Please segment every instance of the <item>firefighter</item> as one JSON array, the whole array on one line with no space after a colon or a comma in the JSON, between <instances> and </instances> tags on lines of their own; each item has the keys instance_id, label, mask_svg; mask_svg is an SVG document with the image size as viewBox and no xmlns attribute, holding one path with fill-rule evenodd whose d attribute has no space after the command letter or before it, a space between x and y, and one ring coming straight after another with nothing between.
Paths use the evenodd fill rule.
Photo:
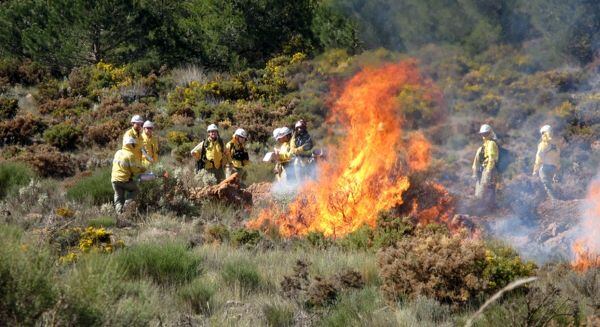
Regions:
<instances>
[{"instance_id":1,"label":"firefighter","mask_svg":"<svg viewBox=\"0 0 600 327\"><path fill-rule=\"evenodd\" d=\"M278 181L284 181L289 182L294 181L294 173L292 169L288 169L290 163L293 157L291 150L290 142L292 131L289 127L283 127L275 130L274 132L276 140L278 144L274 151L274 156L276 164L275 169L275 173Z\"/></svg>"},{"instance_id":2,"label":"firefighter","mask_svg":"<svg viewBox=\"0 0 600 327\"><path fill-rule=\"evenodd\" d=\"M224 166L227 159L224 152L225 148L222 140L219 135L218 127L214 124L210 124L207 129L208 137L191 150L191 154L196 160L196 173L204 171L214 176L218 184L219 183L224 180L225 176L224 171Z\"/></svg>"},{"instance_id":3,"label":"firefighter","mask_svg":"<svg viewBox=\"0 0 600 327\"><path fill-rule=\"evenodd\" d=\"M134 179L134 175L140 174L146 171L146 169L134 152L137 140L131 137L126 137L123 141L122 149L118 150L114 157L111 176L111 180L114 192L114 203L117 214L121 214L125 205L131 201L134 200L139 190L136 182Z\"/></svg>"},{"instance_id":4,"label":"firefighter","mask_svg":"<svg viewBox=\"0 0 600 327\"><path fill-rule=\"evenodd\" d=\"M540 130L541 138L538 146L532 175L534 176L539 174L540 179L549 198L553 200L557 200L557 195L552 184L558 182L557 175L560 168L560 150L556 141L552 136L552 129L550 125L544 125Z\"/></svg>"},{"instance_id":5,"label":"firefighter","mask_svg":"<svg viewBox=\"0 0 600 327\"><path fill-rule=\"evenodd\" d=\"M482 137L483 143L478 149L475 156L472 167L473 178L475 182L475 197L481 202L483 210L489 210L494 208L495 204L495 199L497 176L496 164L499 158L499 151L497 143L497 137L489 124L483 124L480 128L479 135Z\"/></svg>"},{"instance_id":6,"label":"firefighter","mask_svg":"<svg viewBox=\"0 0 600 327\"><path fill-rule=\"evenodd\" d=\"M145 166L158 162L158 156L159 150L157 137L153 134L154 128L154 124L150 121L145 121L143 125L142 142L142 152L143 156L142 161Z\"/></svg>"},{"instance_id":7,"label":"firefighter","mask_svg":"<svg viewBox=\"0 0 600 327\"><path fill-rule=\"evenodd\" d=\"M295 176L300 180L304 180L309 178L313 178L314 169L312 152L313 144L311 137L307 130L307 123L302 119L295 123L294 133L291 138L290 143L291 152L295 155L294 166Z\"/></svg>"},{"instance_id":8,"label":"firefighter","mask_svg":"<svg viewBox=\"0 0 600 327\"><path fill-rule=\"evenodd\" d=\"M228 177L234 173L238 173L239 180L243 183L246 177L246 170L243 168L249 164L249 155L244 146L248 136L247 132L243 129L239 128L234 132L234 134L231 141L226 144L225 149L226 156L227 158L226 175Z\"/></svg>"},{"instance_id":9,"label":"firefighter","mask_svg":"<svg viewBox=\"0 0 600 327\"><path fill-rule=\"evenodd\" d=\"M134 115L131 120L132 128L128 129L125 133L123 137L123 145L125 145L125 141L127 138L131 138L135 139L136 143L133 152L141 162L143 156L142 151L143 144L141 135L144 122L143 118L139 115Z\"/></svg>"}]
</instances>

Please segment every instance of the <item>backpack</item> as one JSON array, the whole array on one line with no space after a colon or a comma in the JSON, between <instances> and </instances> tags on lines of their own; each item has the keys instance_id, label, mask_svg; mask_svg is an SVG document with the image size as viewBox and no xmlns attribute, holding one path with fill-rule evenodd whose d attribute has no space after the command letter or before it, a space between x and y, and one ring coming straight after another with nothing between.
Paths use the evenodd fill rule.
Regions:
<instances>
[{"instance_id":1,"label":"backpack","mask_svg":"<svg viewBox=\"0 0 600 327\"><path fill-rule=\"evenodd\" d=\"M208 139L204 139L202 142L202 146L200 155L200 159L196 161L196 168L195 172L197 173L205 167L206 156L206 152L208 145ZM222 150L225 150L222 139L219 137L217 140Z\"/></svg>"},{"instance_id":2,"label":"backpack","mask_svg":"<svg viewBox=\"0 0 600 327\"><path fill-rule=\"evenodd\" d=\"M511 151L501 145L498 141L494 141L498 148L498 160L495 165L497 173L501 174L507 171L508 167L514 162L515 155ZM478 150L478 155L479 155L477 160L482 164L483 164L485 158L483 149L481 146Z\"/></svg>"}]
</instances>

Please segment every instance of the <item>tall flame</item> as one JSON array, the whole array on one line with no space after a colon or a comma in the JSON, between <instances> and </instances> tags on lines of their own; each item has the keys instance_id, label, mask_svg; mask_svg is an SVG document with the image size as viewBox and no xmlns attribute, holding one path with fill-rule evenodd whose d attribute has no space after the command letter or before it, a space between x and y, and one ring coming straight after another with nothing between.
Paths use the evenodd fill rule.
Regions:
<instances>
[{"instance_id":1,"label":"tall flame","mask_svg":"<svg viewBox=\"0 0 600 327\"><path fill-rule=\"evenodd\" d=\"M327 122L341 128L339 142L328 149L328 160L320 163L318 168L319 174L317 179L304 185L287 209L268 208L262 211L255 220L249 222L247 227L258 228L267 224L274 224L283 236L304 235L312 231L320 232L328 236L341 236L354 231L364 225L375 226L378 212L402 204L402 195L410 187L406 169L424 170L429 162L429 144L422 134L411 135L408 145L403 144L401 109L402 105L397 98L399 91L408 86L429 89L430 85L421 78L413 60L376 68L364 68L344 84L332 105Z\"/></svg>"},{"instance_id":2,"label":"tall flame","mask_svg":"<svg viewBox=\"0 0 600 327\"><path fill-rule=\"evenodd\" d=\"M573 252L575 256L572 265L575 270L583 272L591 268L600 268L600 177L598 177L590 183L583 210L583 218L581 232L581 236L573 243Z\"/></svg>"}]
</instances>

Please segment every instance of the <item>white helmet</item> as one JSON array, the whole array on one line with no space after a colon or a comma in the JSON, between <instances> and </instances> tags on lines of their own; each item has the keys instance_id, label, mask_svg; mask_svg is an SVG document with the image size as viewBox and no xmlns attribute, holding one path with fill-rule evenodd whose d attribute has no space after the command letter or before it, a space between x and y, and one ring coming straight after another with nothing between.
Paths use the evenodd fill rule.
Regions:
<instances>
[{"instance_id":1,"label":"white helmet","mask_svg":"<svg viewBox=\"0 0 600 327\"><path fill-rule=\"evenodd\" d=\"M235 131L234 135L241 137L245 139L247 138L247 133L244 129L240 128L239 128Z\"/></svg>"},{"instance_id":2,"label":"white helmet","mask_svg":"<svg viewBox=\"0 0 600 327\"><path fill-rule=\"evenodd\" d=\"M487 133L492 132L492 130L491 126L487 124L482 124L484 125L481 125L479 132L479 134Z\"/></svg>"},{"instance_id":3,"label":"white helmet","mask_svg":"<svg viewBox=\"0 0 600 327\"><path fill-rule=\"evenodd\" d=\"M218 128L216 124L210 124L207 128L207 132L216 131L218 131Z\"/></svg>"},{"instance_id":4,"label":"white helmet","mask_svg":"<svg viewBox=\"0 0 600 327\"><path fill-rule=\"evenodd\" d=\"M276 135L276 140L278 140L292 133L292 130L290 128L286 127L283 127L279 129L279 132L277 136Z\"/></svg>"},{"instance_id":5,"label":"white helmet","mask_svg":"<svg viewBox=\"0 0 600 327\"><path fill-rule=\"evenodd\" d=\"M144 122L143 127L146 128L154 128L154 124L150 121L148 120Z\"/></svg>"},{"instance_id":6,"label":"white helmet","mask_svg":"<svg viewBox=\"0 0 600 327\"><path fill-rule=\"evenodd\" d=\"M123 143L124 145L135 144L137 143L135 138L131 137L126 137L123 141Z\"/></svg>"},{"instance_id":7,"label":"white helmet","mask_svg":"<svg viewBox=\"0 0 600 327\"><path fill-rule=\"evenodd\" d=\"M144 122L143 118L139 115L134 115L131 120L131 123L144 123Z\"/></svg>"},{"instance_id":8,"label":"white helmet","mask_svg":"<svg viewBox=\"0 0 600 327\"><path fill-rule=\"evenodd\" d=\"M277 139L277 138L279 134L279 132L281 128L275 128L277 129L273 130L273 138L276 139Z\"/></svg>"},{"instance_id":9,"label":"white helmet","mask_svg":"<svg viewBox=\"0 0 600 327\"><path fill-rule=\"evenodd\" d=\"M546 133L551 134L552 130L552 127L549 125L544 125L540 130L540 134L542 134Z\"/></svg>"}]
</instances>

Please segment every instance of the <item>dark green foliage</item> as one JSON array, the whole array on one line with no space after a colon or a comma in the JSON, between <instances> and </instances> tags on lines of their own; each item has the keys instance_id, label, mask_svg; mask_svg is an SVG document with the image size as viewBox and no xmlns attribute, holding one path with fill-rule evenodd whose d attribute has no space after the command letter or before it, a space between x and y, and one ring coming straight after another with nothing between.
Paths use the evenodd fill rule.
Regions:
<instances>
[{"instance_id":1,"label":"dark green foliage","mask_svg":"<svg viewBox=\"0 0 600 327\"><path fill-rule=\"evenodd\" d=\"M238 259L227 262L224 266L221 272L221 276L226 283L238 283L240 287L247 291L255 290L262 286L264 282L258 271L256 264L244 259Z\"/></svg>"},{"instance_id":2,"label":"dark green foliage","mask_svg":"<svg viewBox=\"0 0 600 327\"><path fill-rule=\"evenodd\" d=\"M85 201L91 201L94 205L99 205L110 202L112 201L114 193L112 188L111 179L111 170L109 166L108 168L99 169L95 171L89 176L84 177L74 183L75 184L68 189L66 195L69 199L82 202Z\"/></svg>"},{"instance_id":3,"label":"dark green foliage","mask_svg":"<svg viewBox=\"0 0 600 327\"><path fill-rule=\"evenodd\" d=\"M21 187L27 185L34 175L33 171L30 168L23 164L15 163L4 162L0 164L0 199L17 190Z\"/></svg>"},{"instance_id":4,"label":"dark green foliage","mask_svg":"<svg viewBox=\"0 0 600 327\"><path fill-rule=\"evenodd\" d=\"M233 245L240 246L250 246L248 247L256 246L261 239L260 231L245 229L247 228L241 228L232 232L230 236Z\"/></svg>"},{"instance_id":5,"label":"dark green foliage","mask_svg":"<svg viewBox=\"0 0 600 327\"><path fill-rule=\"evenodd\" d=\"M185 245L178 243L143 243L127 248L116 254L119 265L123 267L127 275L132 278L142 278L149 277L155 282L159 284L181 284L192 279L200 274L201 270L201 258L188 251Z\"/></svg>"},{"instance_id":6,"label":"dark green foliage","mask_svg":"<svg viewBox=\"0 0 600 327\"><path fill-rule=\"evenodd\" d=\"M61 150L71 150L76 149L79 143L82 136L82 133L80 129L68 123L64 123L62 124L56 125L49 128L44 132L44 139L50 144L56 147Z\"/></svg>"},{"instance_id":7,"label":"dark green foliage","mask_svg":"<svg viewBox=\"0 0 600 327\"><path fill-rule=\"evenodd\" d=\"M10 119L14 118L19 108L17 99L10 98L2 96L1 98L0 96L0 119Z\"/></svg>"},{"instance_id":8,"label":"dark green foliage","mask_svg":"<svg viewBox=\"0 0 600 327\"><path fill-rule=\"evenodd\" d=\"M508 284L512 281L520 277L525 277L534 275L537 267L531 262L523 262L515 250L505 245L492 243L493 244L488 244L486 252L486 266L483 272L483 276L488 282L488 293L492 293Z\"/></svg>"}]
</instances>

